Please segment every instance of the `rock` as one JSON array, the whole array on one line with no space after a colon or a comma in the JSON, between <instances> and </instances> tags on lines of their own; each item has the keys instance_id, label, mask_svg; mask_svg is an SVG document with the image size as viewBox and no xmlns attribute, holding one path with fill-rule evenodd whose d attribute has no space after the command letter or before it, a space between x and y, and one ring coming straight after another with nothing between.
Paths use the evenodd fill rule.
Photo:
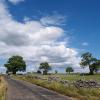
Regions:
<instances>
[{"instance_id":1,"label":"rock","mask_svg":"<svg viewBox=\"0 0 100 100\"><path fill-rule=\"evenodd\" d=\"M59 77L48 77L48 81L59 81Z\"/></svg>"},{"instance_id":2,"label":"rock","mask_svg":"<svg viewBox=\"0 0 100 100\"><path fill-rule=\"evenodd\" d=\"M94 88L99 87L100 89L100 85L98 85L98 83L96 81L92 80L87 81L81 80L77 80L79 81L74 82L74 86L78 88Z\"/></svg>"}]
</instances>

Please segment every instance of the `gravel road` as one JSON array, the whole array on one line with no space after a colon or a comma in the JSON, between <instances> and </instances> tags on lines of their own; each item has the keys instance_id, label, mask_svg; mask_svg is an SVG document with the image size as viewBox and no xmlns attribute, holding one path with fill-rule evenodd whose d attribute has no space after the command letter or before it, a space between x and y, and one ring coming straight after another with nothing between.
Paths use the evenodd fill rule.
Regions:
<instances>
[{"instance_id":1,"label":"gravel road","mask_svg":"<svg viewBox=\"0 0 100 100\"><path fill-rule=\"evenodd\" d=\"M69 97L61 95L57 93L47 89L41 87L30 83L19 80L17 80L9 78L5 78L5 79L7 83L8 90L7 95L7 100L72 100L70 99L69 98Z\"/></svg>"}]
</instances>

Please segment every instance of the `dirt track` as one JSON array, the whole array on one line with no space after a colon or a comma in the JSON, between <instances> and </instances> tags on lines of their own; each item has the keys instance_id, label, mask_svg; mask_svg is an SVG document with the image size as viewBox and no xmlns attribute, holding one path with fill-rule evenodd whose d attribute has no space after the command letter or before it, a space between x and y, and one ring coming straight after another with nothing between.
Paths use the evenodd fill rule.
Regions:
<instances>
[{"instance_id":1,"label":"dirt track","mask_svg":"<svg viewBox=\"0 0 100 100\"><path fill-rule=\"evenodd\" d=\"M35 85L30 83L18 80L7 78L5 78L7 82L8 88L7 96L7 100L70 100L68 97L60 95L60 94L54 92L49 90Z\"/></svg>"}]
</instances>

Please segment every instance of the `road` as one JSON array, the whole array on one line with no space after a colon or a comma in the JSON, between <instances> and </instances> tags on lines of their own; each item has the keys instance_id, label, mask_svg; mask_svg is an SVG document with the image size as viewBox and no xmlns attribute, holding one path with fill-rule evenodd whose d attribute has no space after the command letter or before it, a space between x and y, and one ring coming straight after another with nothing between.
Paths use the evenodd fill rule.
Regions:
<instances>
[{"instance_id":1,"label":"road","mask_svg":"<svg viewBox=\"0 0 100 100\"><path fill-rule=\"evenodd\" d=\"M6 79L8 89L7 94L7 100L72 100L70 99L69 98L69 97L61 95L57 93L52 91L36 85L23 81L19 80L17 80L9 78L5 78L5 81Z\"/></svg>"}]
</instances>

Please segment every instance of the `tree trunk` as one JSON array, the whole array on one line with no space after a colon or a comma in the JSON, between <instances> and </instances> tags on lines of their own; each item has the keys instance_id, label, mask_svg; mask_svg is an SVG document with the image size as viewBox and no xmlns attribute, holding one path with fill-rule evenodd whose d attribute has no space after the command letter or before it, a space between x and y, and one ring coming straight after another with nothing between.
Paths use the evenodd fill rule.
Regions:
<instances>
[{"instance_id":1,"label":"tree trunk","mask_svg":"<svg viewBox=\"0 0 100 100\"><path fill-rule=\"evenodd\" d=\"M43 71L43 75L47 75L47 71L45 71L47 70Z\"/></svg>"},{"instance_id":2,"label":"tree trunk","mask_svg":"<svg viewBox=\"0 0 100 100\"><path fill-rule=\"evenodd\" d=\"M92 75L94 75L94 71L89 65L89 70L90 70L89 74Z\"/></svg>"},{"instance_id":3,"label":"tree trunk","mask_svg":"<svg viewBox=\"0 0 100 100\"><path fill-rule=\"evenodd\" d=\"M11 72L15 75L16 75L16 71Z\"/></svg>"}]
</instances>

